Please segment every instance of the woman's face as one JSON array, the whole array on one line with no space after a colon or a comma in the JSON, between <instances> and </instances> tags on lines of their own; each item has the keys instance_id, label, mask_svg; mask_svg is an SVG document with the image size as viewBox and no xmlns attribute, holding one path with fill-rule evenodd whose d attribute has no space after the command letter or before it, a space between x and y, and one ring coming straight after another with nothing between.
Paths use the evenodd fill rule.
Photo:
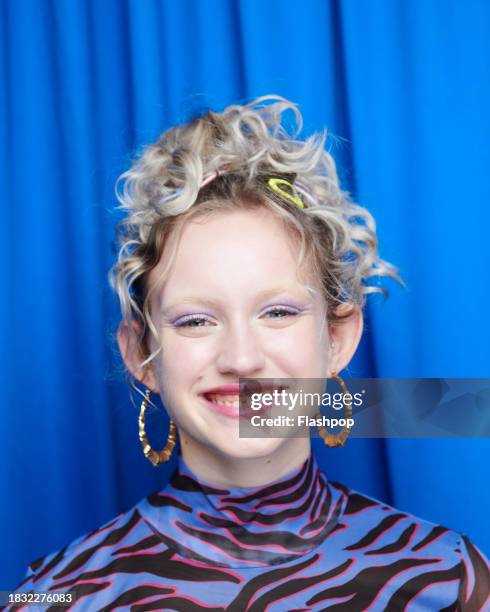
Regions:
<instances>
[{"instance_id":1,"label":"woman's face","mask_svg":"<svg viewBox=\"0 0 490 612\"><path fill-rule=\"evenodd\" d=\"M315 280L302 277L297 269L298 253L295 244L270 212L262 209L219 213L211 218L190 221L184 229L166 282L151 295L151 316L159 334L160 354L153 360L149 386L160 394L169 414L176 424L181 437L231 458L264 456L272 453L282 444L288 444L288 438L239 438L238 421L211 408L203 395L209 390L239 382L239 377L274 378L325 378L329 372L329 342L325 303L319 292L315 298L305 287ZM160 264L150 274L150 285L158 279L165 257L164 251ZM149 349L153 352L158 346L154 339Z\"/></svg>"}]
</instances>

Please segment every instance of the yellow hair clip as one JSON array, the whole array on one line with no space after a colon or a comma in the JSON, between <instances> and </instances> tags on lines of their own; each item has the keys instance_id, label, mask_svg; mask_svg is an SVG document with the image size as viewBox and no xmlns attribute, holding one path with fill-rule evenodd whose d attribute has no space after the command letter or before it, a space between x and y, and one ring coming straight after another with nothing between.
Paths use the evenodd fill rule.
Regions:
<instances>
[{"instance_id":1,"label":"yellow hair clip","mask_svg":"<svg viewBox=\"0 0 490 612\"><path fill-rule=\"evenodd\" d=\"M297 206L301 209L303 209L304 205L300 198L295 194L294 187L289 180L282 178L272 177L267 180L267 185L276 193L281 197L286 199ZM288 192L281 188L281 186L285 186L289 188L291 192Z\"/></svg>"}]
</instances>

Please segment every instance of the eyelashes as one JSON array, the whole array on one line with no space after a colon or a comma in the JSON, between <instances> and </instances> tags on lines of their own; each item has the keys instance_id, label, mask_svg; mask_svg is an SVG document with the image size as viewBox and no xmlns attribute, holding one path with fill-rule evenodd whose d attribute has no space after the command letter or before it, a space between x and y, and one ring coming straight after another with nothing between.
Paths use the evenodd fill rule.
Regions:
<instances>
[{"instance_id":1,"label":"eyelashes","mask_svg":"<svg viewBox=\"0 0 490 612\"><path fill-rule=\"evenodd\" d=\"M300 314L299 310L294 309L287 307L277 306L268 310L263 314L268 315L275 315L270 318L279 319L285 318L288 316L296 316Z\"/></svg>"},{"instance_id":2,"label":"eyelashes","mask_svg":"<svg viewBox=\"0 0 490 612\"><path fill-rule=\"evenodd\" d=\"M192 328L205 327L206 323L213 324L212 318L204 314L191 314L180 317L173 322L172 325L177 328ZM275 306L263 312L262 318L264 316L273 320L281 320L290 317L294 317L300 315L302 310L284 306Z\"/></svg>"},{"instance_id":3,"label":"eyelashes","mask_svg":"<svg viewBox=\"0 0 490 612\"><path fill-rule=\"evenodd\" d=\"M196 315L186 315L177 319L177 320L172 323L173 326L177 328L187 327L188 328L199 327L203 327L205 322L211 322L209 318L205 315Z\"/></svg>"}]
</instances>

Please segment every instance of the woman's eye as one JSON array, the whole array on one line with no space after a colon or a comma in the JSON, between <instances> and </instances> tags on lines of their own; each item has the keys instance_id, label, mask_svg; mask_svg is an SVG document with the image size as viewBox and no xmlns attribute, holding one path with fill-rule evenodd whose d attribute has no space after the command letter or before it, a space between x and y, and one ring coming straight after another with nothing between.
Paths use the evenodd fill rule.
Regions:
<instances>
[{"instance_id":1,"label":"woman's eye","mask_svg":"<svg viewBox=\"0 0 490 612\"><path fill-rule=\"evenodd\" d=\"M173 323L174 327L192 329L204 327L212 324L208 317L201 315L186 315L179 318ZM264 316L274 320L281 320L290 317L298 316L299 312L290 308L282 307L274 307L265 312Z\"/></svg>"},{"instance_id":2,"label":"woman's eye","mask_svg":"<svg viewBox=\"0 0 490 612\"><path fill-rule=\"evenodd\" d=\"M177 320L174 324L174 326L179 328L183 327L190 328L202 327L206 325L209 321L206 317L190 315L181 318Z\"/></svg>"},{"instance_id":3,"label":"woman's eye","mask_svg":"<svg viewBox=\"0 0 490 612\"><path fill-rule=\"evenodd\" d=\"M274 319L282 319L288 316L297 316L298 312L287 308L279 307L275 307L266 312L266 315Z\"/></svg>"}]
</instances>

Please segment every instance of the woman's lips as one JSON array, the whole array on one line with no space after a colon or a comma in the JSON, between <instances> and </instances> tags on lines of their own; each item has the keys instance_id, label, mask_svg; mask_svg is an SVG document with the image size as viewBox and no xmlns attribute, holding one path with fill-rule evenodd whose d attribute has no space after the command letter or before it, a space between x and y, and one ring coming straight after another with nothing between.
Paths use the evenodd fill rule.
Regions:
<instances>
[{"instance_id":1,"label":"woman's lips","mask_svg":"<svg viewBox=\"0 0 490 612\"><path fill-rule=\"evenodd\" d=\"M235 396L237 401L232 404L228 405L215 402L211 401L206 395L202 394L201 396L205 403L210 408L215 412L221 414L230 418L236 419L240 417L240 413L238 404L238 400L239 396Z\"/></svg>"},{"instance_id":2,"label":"woman's lips","mask_svg":"<svg viewBox=\"0 0 490 612\"><path fill-rule=\"evenodd\" d=\"M244 418L249 419L254 415L259 414L256 410L252 410L251 406L252 402L252 395L287 389L289 387L282 385L276 385L268 383L262 383L257 380L253 380L243 384L230 384L212 388L205 391L200 394L207 406L215 412L231 418ZM260 406L260 415L270 412L271 406L266 403Z\"/></svg>"},{"instance_id":3,"label":"woman's lips","mask_svg":"<svg viewBox=\"0 0 490 612\"><path fill-rule=\"evenodd\" d=\"M234 395L226 395L220 394L206 393L200 395L208 407L212 409L215 412L234 419L241 418L245 418L249 419L257 411L253 411L249 406L242 404L242 408L240 410L240 397L238 394Z\"/></svg>"}]
</instances>

